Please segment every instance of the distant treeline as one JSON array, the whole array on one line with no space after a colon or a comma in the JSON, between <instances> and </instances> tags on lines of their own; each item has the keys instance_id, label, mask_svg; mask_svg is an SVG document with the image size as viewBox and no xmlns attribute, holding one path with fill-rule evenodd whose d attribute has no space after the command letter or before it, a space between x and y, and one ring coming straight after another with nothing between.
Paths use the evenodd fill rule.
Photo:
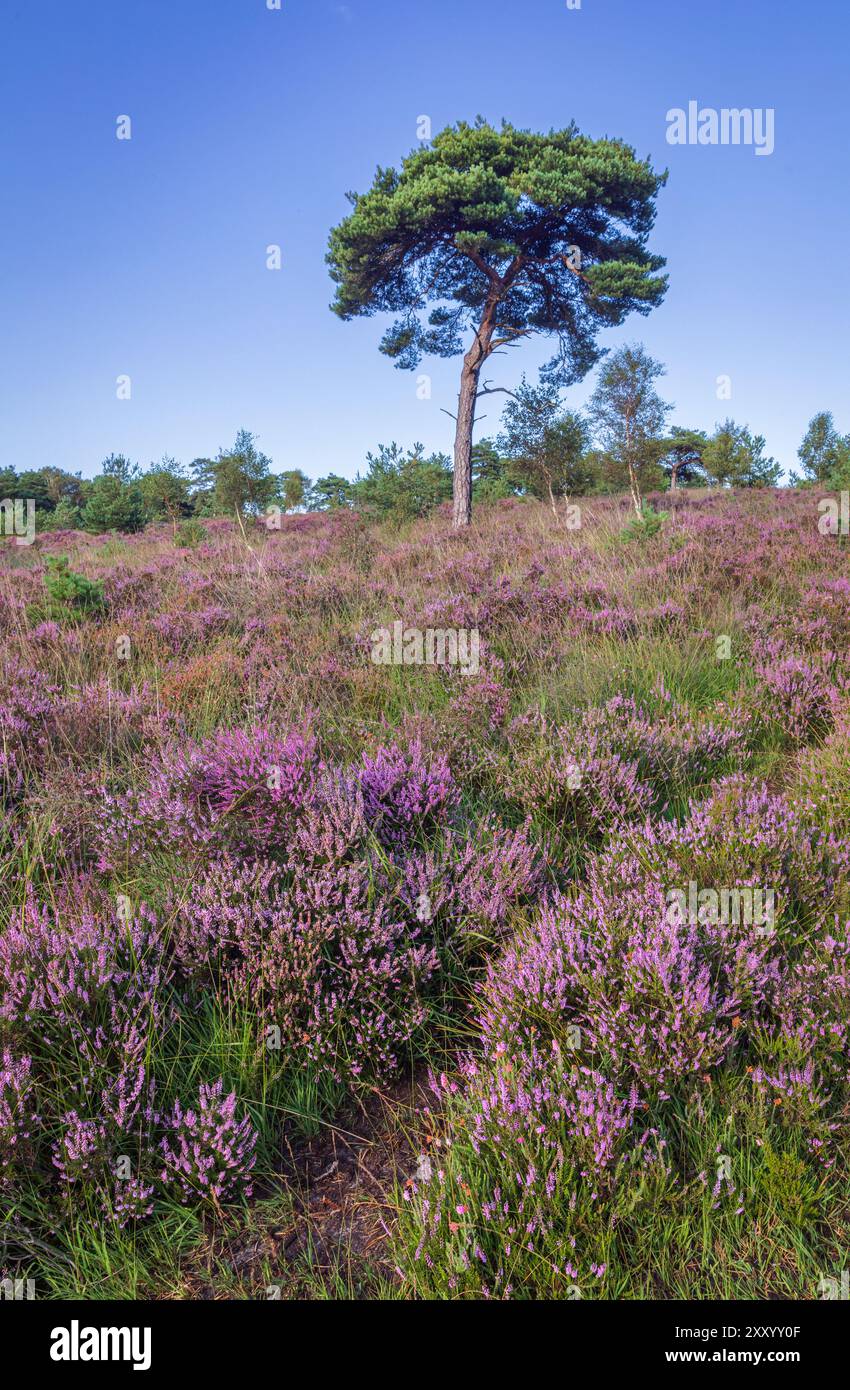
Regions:
<instances>
[{"instance_id":1,"label":"distant treeline","mask_svg":"<svg viewBox=\"0 0 850 1390\"><path fill-rule=\"evenodd\" d=\"M350 508L403 522L422 517L452 498L452 465L446 454L426 454L421 444L405 450L393 442L367 455L365 472L352 481L332 473L313 481L298 469L275 474L271 460L257 448L255 435L242 429L231 448L221 450L215 459L197 458L187 467L168 457L144 470L121 455L110 455L91 481L53 466L18 472L13 468L0 469L0 498L34 500L37 530L80 529L93 533L138 531L153 523L222 516L259 517L276 507L286 513ZM642 492L708 486L763 487L779 483L781 467L765 453L765 439L728 418L711 434L682 427L643 429L636 451L633 433L628 459L617 445L622 431L622 395L605 398L602 381L585 415L563 409L555 398L523 382L506 406L500 435L478 442L473 453L473 498L480 503L513 497L545 499L554 508L560 499L626 492L634 474ZM850 437L838 434L831 414L822 412L812 419L798 453L803 472L790 478L793 485L823 483L833 487L850 487ZM667 408L659 401L658 426L663 425ZM606 429L606 409L613 424Z\"/></svg>"}]
</instances>

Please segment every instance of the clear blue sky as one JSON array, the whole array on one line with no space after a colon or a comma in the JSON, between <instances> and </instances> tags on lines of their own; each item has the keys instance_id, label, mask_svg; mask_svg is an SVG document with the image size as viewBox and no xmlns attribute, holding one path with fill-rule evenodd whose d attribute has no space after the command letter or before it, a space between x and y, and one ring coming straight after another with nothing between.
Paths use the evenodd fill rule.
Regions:
<instances>
[{"instance_id":1,"label":"clear blue sky","mask_svg":"<svg viewBox=\"0 0 850 1390\"><path fill-rule=\"evenodd\" d=\"M662 308L602 337L607 345L639 337L669 367L662 390L676 405L675 421L709 428L727 413L766 435L769 450L788 468L811 414L828 407L849 431L850 18L845 0L584 0L577 11L558 0L287 0L274 12L261 0L0 0L0 151L4 210L0 222L0 463L23 468L55 464L91 476L113 450L146 464L168 452L187 462L230 443L241 426L255 432L276 467L354 476L369 449L391 440L449 451L457 386L458 359L424 364L434 381L431 401L417 400L415 375L397 370L376 348L383 327L377 318L342 324L328 309L332 288L324 262L328 229L346 213L345 190L365 190L378 164L393 164L416 144L416 118L427 113L435 128L477 114L540 130L575 121L589 135L622 137L670 172L651 245L668 259L670 289ZM746 147L670 147L665 113L692 100L709 107L775 108L776 150L767 158ZM546 345L526 344L494 362L491 379L509 386L548 357ZM478 436L495 431L503 397L485 401ZM283 247L283 270L266 269L266 246ZM716 377L732 377L732 401L716 400ZM132 377L132 400L116 400L118 374ZM132 141L116 140L116 117L132 118ZM572 404L583 401L593 378L568 393Z\"/></svg>"}]
</instances>

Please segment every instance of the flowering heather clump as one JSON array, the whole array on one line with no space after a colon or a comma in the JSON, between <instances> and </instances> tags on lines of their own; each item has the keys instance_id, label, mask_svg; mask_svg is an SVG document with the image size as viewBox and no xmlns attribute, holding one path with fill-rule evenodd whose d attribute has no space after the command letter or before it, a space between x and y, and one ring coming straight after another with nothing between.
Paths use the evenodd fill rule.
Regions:
<instances>
[{"instance_id":1,"label":"flowering heather clump","mask_svg":"<svg viewBox=\"0 0 850 1390\"><path fill-rule=\"evenodd\" d=\"M104 1201L105 1214L120 1231L153 1215L156 1204L151 1200L157 1190L153 1184L147 1184L142 1178L130 1177L118 1181L114 1184L111 1203Z\"/></svg>"},{"instance_id":2,"label":"flowering heather clump","mask_svg":"<svg viewBox=\"0 0 850 1390\"><path fill-rule=\"evenodd\" d=\"M518 906L535 901L543 883L543 859L532 839L529 822L513 831L491 822L483 822L475 839L467 841L454 866L454 873L462 921L467 930L472 926L485 927L494 934L500 934L506 925L510 915Z\"/></svg>"},{"instance_id":3,"label":"flowering heather clump","mask_svg":"<svg viewBox=\"0 0 850 1390\"><path fill-rule=\"evenodd\" d=\"M103 1193L108 1167L115 1154L143 1146L154 1122L152 1081L146 1073L146 1061L159 1029L167 1020L168 971L161 958L161 940L154 920L143 912L129 921L103 910L97 913L83 901L76 913L64 906L56 916L30 898L0 933L0 977L5 982L0 1005L0 1027L27 1044L32 1055L10 1073L20 1099L36 1106L41 1118L37 1136L29 1125L26 1135L35 1145L58 1127L61 1131L51 1150L51 1168L64 1185L91 1187ZM66 1111L57 1111L63 1094L77 1102ZM96 1116L85 1113L95 1096Z\"/></svg>"},{"instance_id":4,"label":"flowering heather clump","mask_svg":"<svg viewBox=\"0 0 850 1390\"><path fill-rule=\"evenodd\" d=\"M200 745L185 747L173 744L155 762L141 790L103 798L102 825L103 864L115 864L156 847L198 854L207 847L213 852L226 848L264 854L284 844L294 817L304 804L315 765L315 742L307 735L295 731L283 739L263 728L248 730L223 730Z\"/></svg>"},{"instance_id":5,"label":"flowering heather clump","mask_svg":"<svg viewBox=\"0 0 850 1390\"><path fill-rule=\"evenodd\" d=\"M411 1182L404 1193L412 1234L409 1270L402 1272L420 1287L432 1283L444 1297L532 1297L544 1291L555 1297L575 1297L578 1281L602 1279L605 1271L592 1230L595 1208L620 1169L645 1169L661 1158L664 1146L651 1129L640 1127L638 1098L634 1089L621 1099L605 1077L589 1066L578 1067L563 1059L556 1047L538 1055L533 1045L524 1055L518 1071L506 1053L498 1066L478 1067L470 1060L463 1070L463 1093L445 1075L431 1082L442 1110L458 1137L429 1180Z\"/></svg>"},{"instance_id":6,"label":"flowering heather clump","mask_svg":"<svg viewBox=\"0 0 850 1390\"><path fill-rule=\"evenodd\" d=\"M60 1116L61 1132L52 1149L52 1163L66 1198L72 1203L82 1194L97 1194L100 1214L122 1228L132 1220L139 1220L152 1214L154 1208L149 1199L155 1192L154 1186L132 1171L122 1172L116 1183L117 1163L135 1166L140 1163L149 1177L153 1175L156 1163L155 1134L158 1118L153 1105L154 1083L147 1077L144 1065L140 1063L129 1067L102 1089L97 1118L82 1118L76 1109Z\"/></svg>"},{"instance_id":7,"label":"flowering heather clump","mask_svg":"<svg viewBox=\"0 0 850 1390\"><path fill-rule=\"evenodd\" d=\"M438 962L421 926L393 912L390 900L369 904L369 866L358 863L305 868L293 878L266 864L238 871L231 860L215 864L201 882L198 897L175 910L172 942L182 970L193 977L219 978L233 997L247 999L277 1031L276 1058L291 1065L328 1071L336 1080L364 1074L391 1075L397 1070L403 1050L428 1017L427 991Z\"/></svg>"},{"instance_id":8,"label":"flowering heather clump","mask_svg":"<svg viewBox=\"0 0 850 1390\"><path fill-rule=\"evenodd\" d=\"M768 662L756 667L756 676L759 682L759 709L765 719L772 721L784 730L793 743L804 743L815 733L824 731L829 722L831 699L830 687L821 673L809 662L798 656L789 655L775 663Z\"/></svg>"},{"instance_id":9,"label":"flowering heather clump","mask_svg":"<svg viewBox=\"0 0 850 1390\"><path fill-rule=\"evenodd\" d=\"M513 912L537 898L543 884L543 859L530 837L529 824L514 830L483 822L473 840L449 830L436 848L403 857L395 866L401 878L398 894L410 913L423 922L442 924L448 939L484 935L491 940L502 934ZM391 876L386 876L387 887L393 886Z\"/></svg>"},{"instance_id":10,"label":"flowering heather clump","mask_svg":"<svg viewBox=\"0 0 850 1390\"><path fill-rule=\"evenodd\" d=\"M624 760L619 753L608 748L598 751L594 741L588 746L583 729L552 728L543 717L525 715L512 723L508 738L509 751L501 773L500 784L506 796L517 801L526 814L553 817L562 829L595 838L612 825L640 817L648 811L652 801L652 789L641 780L636 762Z\"/></svg>"},{"instance_id":11,"label":"flowering heather clump","mask_svg":"<svg viewBox=\"0 0 850 1390\"><path fill-rule=\"evenodd\" d=\"M847 1001L850 994L850 923L845 919L835 932L823 931L814 934L785 971L780 974L771 999L772 1017L761 1041L761 1052L770 1070L777 1066L781 1072L785 1061L797 1070L817 1068L818 1076L836 1088L829 1106L834 1107L834 1094L840 1094L848 1079L847 1058L850 1045L850 1023L847 1017Z\"/></svg>"},{"instance_id":12,"label":"flowering heather clump","mask_svg":"<svg viewBox=\"0 0 850 1390\"><path fill-rule=\"evenodd\" d=\"M285 864L296 875L308 866L323 866L343 862L362 853L368 836L363 790L356 771L331 767L322 770L315 780L303 807L303 812L294 826L285 853Z\"/></svg>"},{"instance_id":13,"label":"flowering heather clump","mask_svg":"<svg viewBox=\"0 0 850 1390\"><path fill-rule=\"evenodd\" d=\"M8 1180L18 1162L25 1161L27 1142L31 1137L36 1120L32 1110L32 1084L31 1073L32 1063L30 1057L23 1057L16 1061L5 1047L0 1057L0 1191Z\"/></svg>"},{"instance_id":14,"label":"flowering heather clump","mask_svg":"<svg viewBox=\"0 0 850 1390\"><path fill-rule=\"evenodd\" d=\"M257 1135L246 1116L237 1122L235 1094L223 1098L223 1081L200 1087L199 1111L185 1110L178 1099L169 1114L159 1115L152 1106L153 1089L140 1071L132 1105L86 1119L75 1110L61 1116L61 1135L53 1145L52 1160L59 1182L70 1200L80 1193L96 1193L101 1218L121 1229L154 1214L157 1195L171 1196L176 1189L182 1203L232 1200L243 1191L250 1195L249 1175L253 1165ZM131 1170L141 1163L143 1174Z\"/></svg>"},{"instance_id":15,"label":"flowering heather clump","mask_svg":"<svg viewBox=\"0 0 850 1390\"><path fill-rule=\"evenodd\" d=\"M182 975L191 980L210 983L225 979L236 970L249 943L261 934L271 903L272 886L277 876L274 866L260 862L243 864L228 854L210 862L192 885L188 898L172 895L166 905L166 916L170 923L169 946Z\"/></svg>"},{"instance_id":16,"label":"flowering heather clump","mask_svg":"<svg viewBox=\"0 0 850 1390\"><path fill-rule=\"evenodd\" d=\"M748 730L745 723L733 724L726 709L719 710L722 722L694 719L665 692L661 691L661 706L654 716L639 707L633 697L615 696L600 708L589 710L582 718L579 734L593 756L606 748L613 748L621 758L634 763L653 788L656 800L683 786L698 784L733 760L740 760L745 750Z\"/></svg>"},{"instance_id":17,"label":"flowering heather clump","mask_svg":"<svg viewBox=\"0 0 850 1390\"><path fill-rule=\"evenodd\" d=\"M638 858L643 865L664 874L667 885L694 880L701 886L745 887L755 885L774 889L778 924L789 916L808 926L833 924L836 913L848 911L847 883L850 872L850 842L820 825L808 806L772 792L761 782L738 775L718 781L711 795L692 804L684 826L660 820L631 829L628 843L609 846L598 860L598 873L607 875L614 892L622 881L624 860Z\"/></svg>"},{"instance_id":18,"label":"flowering heather clump","mask_svg":"<svg viewBox=\"0 0 850 1390\"><path fill-rule=\"evenodd\" d=\"M680 1107L698 1105L713 1076L745 1097L762 1094L791 1118L813 1127L821 1151L847 1101L850 1066L847 1002L850 992L850 922L830 931L830 884L847 877L850 846L838 846L805 822L780 798L733 779L706 805L695 805L685 826L650 822L590 861L586 886L554 897L489 967L477 1019L480 1047L459 1067L459 1083L443 1083L446 1117L457 1138L437 1183L414 1191L420 1235L416 1256L463 1273L458 1287L483 1291L505 1293L512 1248L522 1246L557 1271L565 1254L555 1236L579 1190L601 1193L626 1180L633 1165L663 1151L669 1166ZM703 884L753 885L764 873L781 901L780 925L671 910L668 889L698 875ZM498 1194L465 1206L463 1222L452 1221L446 1191L456 1186L481 1193L481 1183L498 1181Z\"/></svg>"},{"instance_id":19,"label":"flowering heather clump","mask_svg":"<svg viewBox=\"0 0 850 1390\"><path fill-rule=\"evenodd\" d=\"M144 1050L149 1033L163 1017L163 999L169 971L163 960L161 938L154 919L145 912L126 922L115 911L98 913L84 905L78 915L64 914L58 919L29 896L23 909L17 910L0 934L0 975L5 983L0 1006L0 1021L12 1025L17 1036L25 1034L57 1042L57 1059L72 1048L80 1060L95 1065L110 1047L126 1058L139 1056Z\"/></svg>"},{"instance_id":20,"label":"flowering heather clump","mask_svg":"<svg viewBox=\"0 0 850 1390\"><path fill-rule=\"evenodd\" d=\"M184 1110L179 1101L175 1103L161 1147L164 1162L161 1177L162 1182L175 1189L185 1203L209 1198L215 1204L232 1199L240 1193L250 1197L252 1189L250 1176L254 1166L257 1135L247 1116L237 1121L235 1092L224 1096L223 1083L220 1079L215 1085L200 1085L197 1109Z\"/></svg>"},{"instance_id":21,"label":"flowering heather clump","mask_svg":"<svg viewBox=\"0 0 850 1390\"><path fill-rule=\"evenodd\" d=\"M374 756L364 758L359 774L367 823L383 842L390 845L408 840L437 824L444 823L457 800L457 789L447 762L438 758L430 766L426 763L421 746L415 742L407 752L394 745L388 748L380 748Z\"/></svg>"},{"instance_id":22,"label":"flowering heather clump","mask_svg":"<svg viewBox=\"0 0 850 1390\"><path fill-rule=\"evenodd\" d=\"M520 717L511 727L510 746L501 781L506 793L517 797L528 812L556 817L563 829L572 826L575 833L592 838L619 824L640 819L689 786L696 785L743 757L748 735L747 723L732 724L726 710L720 711L724 722L696 721L670 701L657 716L649 716L631 697L616 696L601 707L588 709L573 725L551 726L545 718L534 713Z\"/></svg>"},{"instance_id":23,"label":"flowering heather clump","mask_svg":"<svg viewBox=\"0 0 850 1390\"><path fill-rule=\"evenodd\" d=\"M47 748L54 715L54 700L58 692L39 671L21 664L7 667L0 685L0 798L18 795L23 788L25 773L33 766L40 766Z\"/></svg>"},{"instance_id":24,"label":"flowering heather clump","mask_svg":"<svg viewBox=\"0 0 850 1390\"><path fill-rule=\"evenodd\" d=\"M467 1061L462 1073L469 1095L476 1098L469 1130L470 1144L479 1155L485 1147L501 1151L528 1138L561 1169L567 1149L577 1177L590 1177L599 1183L604 1170L612 1169L625 1151L623 1140L629 1138L638 1104L637 1088L630 1088L623 1100L618 1098L614 1084L589 1066L574 1066L554 1040L545 1053L530 1044L519 1069L507 1061L508 1053L497 1054L497 1066L483 1068ZM506 1059L500 1067L498 1055Z\"/></svg>"},{"instance_id":25,"label":"flowering heather clump","mask_svg":"<svg viewBox=\"0 0 850 1390\"><path fill-rule=\"evenodd\" d=\"M152 767L146 771L141 786L115 794L104 790L101 800L99 822L100 870L113 870L137 860L157 849L179 848L184 855L200 853L214 839L215 819L208 808L201 804L197 793L207 770L200 747L172 744L155 756Z\"/></svg>"},{"instance_id":26,"label":"flowering heather clump","mask_svg":"<svg viewBox=\"0 0 850 1390\"><path fill-rule=\"evenodd\" d=\"M479 1022L486 1056L507 1050L513 1060L543 1027L559 1047L569 1047L571 1037L581 1038L576 1057L600 1058L608 1076L628 1087L637 1082L644 1096L657 1095L666 1098L679 1079L688 1080L724 1061L736 1037L732 1021L743 1009L738 983L739 952L696 925L667 921L662 888L650 879L623 904L615 894L581 893L544 908L529 935L523 934L491 970L485 992L489 1003ZM751 944L747 956L749 992L763 998L769 976L764 943L759 951Z\"/></svg>"},{"instance_id":27,"label":"flowering heather clump","mask_svg":"<svg viewBox=\"0 0 850 1390\"><path fill-rule=\"evenodd\" d=\"M388 909L351 908L330 917L313 930L330 939L324 965L311 989L301 1042L306 1059L323 1064L335 1078L343 1079L369 1072L389 1076L398 1070L405 1046L430 1016L423 995L439 963L432 947L417 940L420 932L395 919ZM275 996L292 974L293 945L299 942L299 932L285 923L272 936L258 963L263 986ZM270 1017L280 1017L273 1003Z\"/></svg>"},{"instance_id":28,"label":"flowering heather clump","mask_svg":"<svg viewBox=\"0 0 850 1390\"><path fill-rule=\"evenodd\" d=\"M71 1184L95 1175L105 1164L106 1127L101 1123L93 1119L84 1120L73 1110L62 1117L64 1128L62 1136L55 1146L53 1162L61 1177L66 1183Z\"/></svg>"},{"instance_id":29,"label":"flowering heather clump","mask_svg":"<svg viewBox=\"0 0 850 1390\"><path fill-rule=\"evenodd\" d=\"M198 790L199 799L207 804L219 824L231 816L234 826L227 826L224 833L240 847L251 852L280 845L293 816L304 804L316 758L315 741L308 735L296 731L281 739L264 729L222 731L201 748L206 774Z\"/></svg>"}]
</instances>

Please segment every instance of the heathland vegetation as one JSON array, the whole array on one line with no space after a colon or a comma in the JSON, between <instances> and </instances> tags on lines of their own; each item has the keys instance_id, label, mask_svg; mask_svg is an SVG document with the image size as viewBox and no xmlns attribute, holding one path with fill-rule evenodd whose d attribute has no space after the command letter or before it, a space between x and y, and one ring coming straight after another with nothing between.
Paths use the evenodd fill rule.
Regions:
<instances>
[{"instance_id":1,"label":"heathland vegetation","mask_svg":"<svg viewBox=\"0 0 850 1390\"><path fill-rule=\"evenodd\" d=\"M264 520L196 519L198 542L186 549L168 521L133 535L53 536L4 547L0 591L0 860L7 891L0 924L0 1249L6 1274L36 1278L43 1295L267 1296L267 1289L408 1296L809 1297L841 1267L840 1234L848 1221L848 831L847 541L819 526L820 488L668 492L656 528L628 527L629 499L588 498L573 530L544 503L508 497L482 509L472 528L452 532L440 512L400 530L345 508ZM478 667L374 664L374 630L401 618L407 627L478 631Z\"/></svg>"},{"instance_id":2,"label":"heathland vegetation","mask_svg":"<svg viewBox=\"0 0 850 1390\"><path fill-rule=\"evenodd\" d=\"M596 332L657 304L667 283L646 243L663 179L618 141L587 141L572 128L544 136L481 124L454 127L377 179L330 238L339 317L393 311L382 350L408 368L424 353L463 353L454 456L382 444L357 479L278 472L246 429L213 457L141 467L113 453L91 481L55 467L0 472L0 873L0 1277L34 1281L39 1297L816 1298L845 1272L850 1144L849 442L825 411L810 422L789 487L759 434L728 418L710 432L672 421L659 363L637 342L603 355ZM482 375L490 357L535 332L554 336L557 351L539 381L508 391L500 432L473 445L476 400L501 390ZM567 408L564 391L599 365L585 410Z\"/></svg>"}]
</instances>

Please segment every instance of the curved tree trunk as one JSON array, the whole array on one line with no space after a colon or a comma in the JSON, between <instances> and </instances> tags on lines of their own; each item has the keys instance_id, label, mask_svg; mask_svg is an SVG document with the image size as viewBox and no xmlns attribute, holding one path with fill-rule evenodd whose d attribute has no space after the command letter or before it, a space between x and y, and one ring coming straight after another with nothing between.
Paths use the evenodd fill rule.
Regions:
<instances>
[{"instance_id":1,"label":"curved tree trunk","mask_svg":"<svg viewBox=\"0 0 850 1390\"><path fill-rule=\"evenodd\" d=\"M481 367L490 353L494 329L497 297L493 296L488 304L473 343L464 358L459 396L454 452L453 504L453 525L457 529L471 524L472 501L472 440Z\"/></svg>"},{"instance_id":2,"label":"curved tree trunk","mask_svg":"<svg viewBox=\"0 0 850 1390\"><path fill-rule=\"evenodd\" d=\"M455 528L467 526L471 524L472 492L472 463L471 459L473 430L480 368L469 367L467 358L464 363L460 388L454 452L453 505L453 524Z\"/></svg>"}]
</instances>

